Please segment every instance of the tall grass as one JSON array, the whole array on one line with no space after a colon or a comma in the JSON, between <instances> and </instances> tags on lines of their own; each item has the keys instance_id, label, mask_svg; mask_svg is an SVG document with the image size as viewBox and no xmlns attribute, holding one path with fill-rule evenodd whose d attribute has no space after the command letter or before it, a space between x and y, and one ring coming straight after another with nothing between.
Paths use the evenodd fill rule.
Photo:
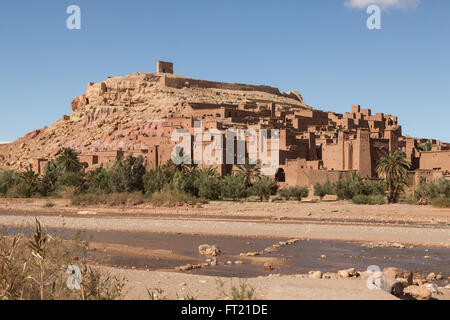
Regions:
<instances>
[{"instance_id":1,"label":"tall grass","mask_svg":"<svg viewBox=\"0 0 450 320\"><path fill-rule=\"evenodd\" d=\"M0 300L73 300L108 299L118 299L122 296L125 279L114 278L104 273L98 269L87 266L86 253L88 244L78 236L70 241L48 235L37 219L32 235L23 233L11 236L5 230L0 237ZM78 266L82 272L80 282L81 290L70 290L67 285L68 274L66 273L68 266L74 264Z\"/></svg>"}]
</instances>

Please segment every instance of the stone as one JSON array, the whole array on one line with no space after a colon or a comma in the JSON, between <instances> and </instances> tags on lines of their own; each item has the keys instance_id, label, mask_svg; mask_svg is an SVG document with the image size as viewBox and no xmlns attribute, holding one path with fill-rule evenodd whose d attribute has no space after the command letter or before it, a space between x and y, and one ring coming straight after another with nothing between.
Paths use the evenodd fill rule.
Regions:
<instances>
[{"instance_id":1,"label":"stone","mask_svg":"<svg viewBox=\"0 0 450 320\"><path fill-rule=\"evenodd\" d=\"M409 271L393 267L391 267L383 269L383 275L386 279L386 277L390 277L392 279L397 279L399 278L404 279L407 281L408 285L412 285L413 283L413 273Z\"/></svg>"},{"instance_id":2,"label":"stone","mask_svg":"<svg viewBox=\"0 0 450 320\"><path fill-rule=\"evenodd\" d=\"M269 263L267 262L265 262L264 265L264 270L266 271L270 271L274 270L273 266Z\"/></svg>"},{"instance_id":3,"label":"stone","mask_svg":"<svg viewBox=\"0 0 450 320\"><path fill-rule=\"evenodd\" d=\"M423 286L433 294L439 294L439 291L437 285L433 283L428 283Z\"/></svg>"},{"instance_id":4,"label":"stone","mask_svg":"<svg viewBox=\"0 0 450 320\"><path fill-rule=\"evenodd\" d=\"M322 199L323 202L335 202L339 200L338 196L336 195L325 195Z\"/></svg>"},{"instance_id":5,"label":"stone","mask_svg":"<svg viewBox=\"0 0 450 320\"><path fill-rule=\"evenodd\" d=\"M430 300L432 296L432 294L426 287L422 286L418 286L412 285L404 289L403 293L407 296L413 299L418 300Z\"/></svg>"},{"instance_id":6,"label":"stone","mask_svg":"<svg viewBox=\"0 0 450 320\"><path fill-rule=\"evenodd\" d=\"M410 284L407 279L401 278L397 278L396 281L400 282L403 286L405 288L409 286Z\"/></svg>"},{"instance_id":7,"label":"stone","mask_svg":"<svg viewBox=\"0 0 450 320\"><path fill-rule=\"evenodd\" d=\"M199 253L202 255L217 256L219 256L221 253L220 249L216 246L215 245L211 245L203 244L205 245L200 245L198 249L199 249Z\"/></svg>"},{"instance_id":8,"label":"stone","mask_svg":"<svg viewBox=\"0 0 450 320\"><path fill-rule=\"evenodd\" d=\"M189 271L193 269L193 266L189 264L187 264L187 265L179 267L179 270L182 271Z\"/></svg>"},{"instance_id":9,"label":"stone","mask_svg":"<svg viewBox=\"0 0 450 320\"><path fill-rule=\"evenodd\" d=\"M310 271L309 274L309 278L314 279L322 279L323 275L324 274L320 271Z\"/></svg>"},{"instance_id":10,"label":"stone","mask_svg":"<svg viewBox=\"0 0 450 320\"><path fill-rule=\"evenodd\" d=\"M426 278L427 282L432 282L436 280L436 276L435 273L430 273Z\"/></svg>"},{"instance_id":11,"label":"stone","mask_svg":"<svg viewBox=\"0 0 450 320\"><path fill-rule=\"evenodd\" d=\"M351 269L342 270L338 271L338 275L343 278L357 277L358 275L358 274L355 269L356 268L349 268Z\"/></svg>"},{"instance_id":12,"label":"stone","mask_svg":"<svg viewBox=\"0 0 450 320\"><path fill-rule=\"evenodd\" d=\"M235 261L236 266L237 265L241 265L244 264L243 261L237 260L239 261Z\"/></svg>"},{"instance_id":13,"label":"stone","mask_svg":"<svg viewBox=\"0 0 450 320\"><path fill-rule=\"evenodd\" d=\"M325 255L321 255L320 257L321 259L325 259L328 257Z\"/></svg>"},{"instance_id":14,"label":"stone","mask_svg":"<svg viewBox=\"0 0 450 320\"><path fill-rule=\"evenodd\" d=\"M336 280L340 279L340 277L338 273L325 273L322 278L325 279L332 280Z\"/></svg>"}]
</instances>

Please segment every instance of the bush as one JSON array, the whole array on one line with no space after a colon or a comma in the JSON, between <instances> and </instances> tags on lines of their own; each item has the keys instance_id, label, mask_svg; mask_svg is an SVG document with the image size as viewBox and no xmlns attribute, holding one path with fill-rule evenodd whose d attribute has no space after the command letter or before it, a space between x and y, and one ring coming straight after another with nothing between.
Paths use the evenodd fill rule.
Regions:
<instances>
[{"instance_id":1,"label":"bush","mask_svg":"<svg viewBox=\"0 0 450 320\"><path fill-rule=\"evenodd\" d=\"M118 279L102 272L98 269L94 269L86 266L88 244L78 234L70 241L47 235L37 220L36 225L31 235L19 234L14 236L7 233L0 235L0 300L93 300L120 299L126 279ZM80 278L81 290L70 290L67 285L69 266L75 263L78 265L81 273Z\"/></svg>"},{"instance_id":2,"label":"bush","mask_svg":"<svg viewBox=\"0 0 450 320\"><path fill-rule=\"evenodd\" d=\"M352 200L353 203L356 204L379 205L386 204L386 197L382 195L366 195L360 194L355 196Z\"/></svg>"},{"instance_id":3,"label":"bush","mask_svg":"<svg viewBox=\"0 0 450 320\"><path fill-rule=\"evenodd\" d=\"M143 176L144 188L146 195L151 195L162 190L165 186L171 183L174 175L174 172L165 167L161 167L149 171Z\"/></svg>"},{"instance_id":4,"label":"bush","mask_svg":"<svg viewBox=\"0 0 450 320\"><path fill-rule=\"evenodd\" d=\"M40 180L37 174L30 170L17 174L18 179L14 180L14 184L8 184L8 179L6 179L5 184L6 196L12 198L29 198L37 194L39 190L38 187L40 183ZM13 174L7 174L10 178L16 176Z\"/></svg>"},{"instance_id":5,"label":"bush","mask_svg":"<svg viewBox=\"0 0 450 320\"><path fill-rule=\"evenodd\" d=\"M421 182L417 187L414 193L414 198L416 202L424 201L429 203L436 199L441 198L450 198L450 181L442 177L440 180L428 182Z\"/></svg>"},{"instance_id":6,"label":"bush","mask_svg":"<svg viewBox=\"0 0 450 320\"><path fill-rule=\"evenodd\" d=\"M80 188L82 185L84 181L80 173L74 172L65 172L67 173L62 173L58 178L57 184L57 188L63 187L63 186L67 187L71 187Z\"/></svg>"},{"instance_id":7,"label":"bush","mask_svg":"<svg viewBox=\"0 0 450 320\"><path fill-rule=\"evenodd\" d=\"M334 195L335 193L333 186L331 182L328 181L322 185L320 183L316 183L314 187L314 195L322 198L326 195Z\"/></svg>"},{"instance_id":8,"label":"bush","mask_svg":"<svg viewBox=\"0 0 450 320\"><path fill-rule=\"evenodd\" d=\"M291 198L296 200L301 201L302 198L304 198L308 197L309 193L309 189L305 187L301 187L295 186L297 187L292 187L281 189L278 193L281 197L287 200L290 200Z\"/></svg>"},{"instance_id":9,"label":"bush","mask_svg":"<svg viewBox=\"0 0 450 320\"><path fill-rule=\"evenodd\" d=\"M210 200L219 200L221 196L221 182L222 181L217 178L213 177L202 177L197 181L198 185L198 196L205 199Z\"/></svg>"},{"instance_id":10,"label":"bush","mask_svg":"<svg viewBox=\"0 0 450 320\"><path fill-rule=\"evenodd\" d=\"M364 180L354 173L347 178L340 180L334 183L328 181L322 185L318 182L314 187L316 197L317 196L323 197L326 195L337 195L339 199L346 200L352 200L355 196L360 195L384 195L386 190L386 183L383 181L376 181Z\"/></svg>"},{"instance_id":11,"label":"bush","mask_svg":"<svg viewBox=\"0 0 450 320\"><path fill-rule=\"evenodd\" d=\"M20 178L18 173L14 171L10 170L6 170L8 171L0 171L0 195L2 196L6 196L6 193L7 195L9 189L13 188L15 186L20 182Z\"/></svg>"},{"instance_id":12,"label":"bush","mask_svg":"<svg viewBox=\"0 0 450 320\"><path fill-rule=\"evenodd\" d=\"M186 174L181 171L177 171L174 175L173 177L172 184L173 189L178 191L182 191L186 193L188 193L194 196L198 196L198 188L196 182L196 174L193 172Z\"/></svg>"},{"instance_id":13,"label":"bush","mask_svg":"<svg viewBox=\"0 0 450 320\"><path fill-rule=\"evenodd\" d=\"M221 193L223 198L227 198L235 200L241 199L247 197L248 193L245 181L242 175L228 175L223 179L222 184Z\"/></svg>"},{"instance_id":14,"label":"bush","mask_svg":"<svg viewBox=\"0 0 450 320\"><path fill-rule=\"evenodd\" d=\"M112 193L110 174L108 170L104 168L97 168L97 169L89 173L87 176L88 192L95 193Z\"/></svg>"},{"instance_id":15,"label":"bush","mask_svg":"<svg viewBox=\"0 0 450 320\"><path fill-rule=\"evenodd\" d=\"M269 177L265 176L265 177L260 178L250 187L249 192L252 195L260 197L260 201L264 201L262 200L264 199L268 200L271 195L276 193L278 187L275 181Z\"/></svg>"},{"instance_id":16,"label":"bush","mask_svg":"<svg viewBox=\"0 0 450 320\"><path fill-rule=\"evenodd\" d=\"M118 193L140 191L144 191L144 186L143 177L146 173L146 169L144 164L144 160L142 156L135 158L130 154L124 160L119 156L113 166L110 170L110 183L112 191Z\"/></svg>"},{"instance_id":17,"label":"bush","mask_svg":"<svg viewBox=\"0 0 450 320\"><path fill-rule=\"evenodd\" d=\"M434 207L445 208L450 208L450 197L440 197L433 200L432 199L432 204Z\"/></svg>"},{"instance_id":18,"label":"bush","mask_svg":"<svg viewBox=\"0 0 450 320\"><path fill-rule=\"evenodd\" d=\"M126 206L124 205L132 206L139 205L144 203L149 200L140 192L135 192L133 193L116 193L106 194L86 193L74 195L71 201L72 205L77 206L99 205L116 206Z\"/></svg>"}]
</instances>

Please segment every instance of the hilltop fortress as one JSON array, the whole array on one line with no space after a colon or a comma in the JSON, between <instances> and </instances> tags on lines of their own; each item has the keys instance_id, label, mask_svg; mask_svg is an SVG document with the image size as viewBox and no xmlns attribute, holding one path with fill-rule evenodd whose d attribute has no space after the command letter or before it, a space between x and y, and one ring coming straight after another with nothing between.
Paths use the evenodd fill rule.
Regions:
<instances>
[{"instance_id":1,"label":"hilltop fortress","mask_svg":"<svg viewBox=\"0 0 450 320\"><path fill-rule=\"evenodd\" d=\"M371 110L355 105L345 115L317 110L305 104L299 92L281 92L275 87L225 83L192 79L173 74L174 67L172 63L158 61L156 73L137 73L122 77L111 78L99 83L89 83L86 92L71 102L73 112L52 125L32 132L10 144L0 146L0 168L23 170L29 168L41 174L46 163L55 156L60 148L69 147L78 151L86 171L108 165L120 154L142 155L151 169L160 166L170 159L175 143L170 140L175 129L183 129L194 135L194 122L202 121L203 130L216 129L222 132L228 129L278 129L280 133L279 149L269 152L279 152L280 166L274 177L278 182L290 185L309 186L317 182L334 181L345 177L350 171L357 170L363 178L376 178L376 165L381 156L396 150L403 151L412 164L409 183L414 184L422 179L431 180L444 176L450 179L450 144L436 140L420 139L404 136L397 117L381 113L372 114ZM220 174L224 176L233 172L233 164L216 165ZM250 152L248 142L245 142L246 153Z\"/></svg>"}]
</instances>

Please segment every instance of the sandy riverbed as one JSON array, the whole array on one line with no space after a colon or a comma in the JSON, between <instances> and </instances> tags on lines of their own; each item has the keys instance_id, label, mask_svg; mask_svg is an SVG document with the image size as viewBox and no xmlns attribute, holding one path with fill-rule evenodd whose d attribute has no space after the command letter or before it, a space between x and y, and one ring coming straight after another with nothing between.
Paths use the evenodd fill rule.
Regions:
<instances>
[{"instance_id":1,"label":"sandy riverbed","mask_svg":"<svg viewBox=\"0 0 450 320\"><path fill-rule=\"evenodd\" d=\"M158 208L143 206L118 208L104 207L72 207L68 200L59 199L51 200L34 199L28 200L0 199L0 225L22 227L31 226L37 216L46 228L143 233L153 233L266 238L264 237L369 242L383 241L408 245L443 248L450 248L450 210L421 206L405 205L359 206L346 202L322 203L298 203L294 202L272 203L263 203L253 202L247 203L217 202L195 207ZM392 299L392 296L383 292L368 290L363 280L317 280L291 276L252 278L247 280L257 288L258 297L262 299ZM112 273L125 275L128 280L126 299L148 299L147 288L161 288L166 290L168 297L174 299L188 294L199 299L217 299L217 289L216 278L203 275L182 274L157 271L133 270L109 268ZM447 292L438 299L448 299ZM44 205L50 202L55 206L49 208ZM163 254L159 251L150 253L154 255Z\"/></svg>"}]
</instances>

